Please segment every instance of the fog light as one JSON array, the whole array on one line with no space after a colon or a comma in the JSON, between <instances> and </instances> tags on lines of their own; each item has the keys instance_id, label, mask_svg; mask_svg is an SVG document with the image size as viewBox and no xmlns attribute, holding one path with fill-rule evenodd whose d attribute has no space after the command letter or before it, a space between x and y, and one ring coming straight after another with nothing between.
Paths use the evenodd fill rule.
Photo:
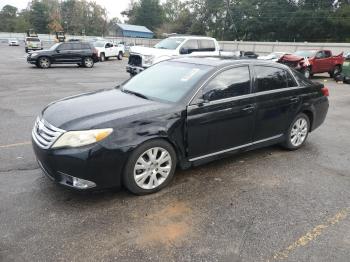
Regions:
<instances>
[{"instance_id":1,"label":"fog light","mask_svg":"<svg viewBox=\"0 0 350 262\"><path fill-rule=\"evenodd\" d=\"M73 187L75 187L81 189L88 189L96 186L96 184L94 182L78 178L74 177L73 178Z\"/></svg>"}]
</instances>

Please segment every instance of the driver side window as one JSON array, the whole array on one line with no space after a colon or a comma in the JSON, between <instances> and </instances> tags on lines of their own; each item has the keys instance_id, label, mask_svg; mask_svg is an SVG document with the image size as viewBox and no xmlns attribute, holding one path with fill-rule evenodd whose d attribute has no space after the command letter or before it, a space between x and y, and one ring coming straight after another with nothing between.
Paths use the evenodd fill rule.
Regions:
<instances>
[{"instance_id":1,"label":"driver side window","mask_svg":"<svg viewBox=\"0 0 350 262\"><path fill-rule=\"evenodd\" d=\"M208 101L212 101L229 98L237 96L245 95L250 93L251 84L249 68L248 66L241 66L243 67L238 67L230 69L220 73L213 79L207 84L203 91L203 99Z\"/></svg>"},{"instance_id":2,"label":"driver side window","mask_svg":"<svg viewBox=\"0 0 350 262\"><path fill-rule=\"evenodd\" d=\"M316 58L320 59L325 58L324 52L322 51L321 51L316 54Z\"/></svg>"}]
</instances>

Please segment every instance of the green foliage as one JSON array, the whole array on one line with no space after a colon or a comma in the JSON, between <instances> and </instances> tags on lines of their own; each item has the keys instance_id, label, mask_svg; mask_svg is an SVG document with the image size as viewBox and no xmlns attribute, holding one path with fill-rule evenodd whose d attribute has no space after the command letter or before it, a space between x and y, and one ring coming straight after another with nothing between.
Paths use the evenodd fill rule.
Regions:
<instances>
[{"instance_id":1,"label":"green foliage","mask_svg":"<svg viewBox=\"0 0 350 262\"><path fill-rule=\"evenodd\" d=\"M107 32L108 22L106 9L92 1L84 0L32 0L27 9L17 12L17 8L10 6L5 6L0 12L0 31L15 32L25 32L27 29L32 28L38 33L46 33L64 30L71 34L82 35L80 34L95 35L103 35Z\"/></svg>"},{"instance_id":2,"label":"green foliage","mask_svg":"<svg viewBox=\"0 0 350 262\"><path fill-rule=\"evenodd\" d=\"M331 41L342 42L350 40L350 1L346 0L214 0L130 0L129 8L121 13L127 18L127 23L143 25L156 32L158 38L166 33L196 34L213 36L220 40L271 41L301 41L320 42ZM83 0L31 0L27 9L20 11L15 7L6 4L0 12L0 31L23 32L32 27L39 33L45 33L63 29L70 34L103 35L109 33L114 36L118 19L107 20L107 10L93 1Z\"/></svg>"}]
</instances>

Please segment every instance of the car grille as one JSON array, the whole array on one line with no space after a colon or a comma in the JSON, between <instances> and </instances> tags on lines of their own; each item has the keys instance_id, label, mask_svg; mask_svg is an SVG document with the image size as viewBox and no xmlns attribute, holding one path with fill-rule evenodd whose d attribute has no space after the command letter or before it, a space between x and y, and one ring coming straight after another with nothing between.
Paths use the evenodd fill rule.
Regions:
<instances>
[{"instance_id":1,"label":"car grille","mask_svg":"<svg viewBox=\"0 0 350 262\"><path fill-rule=\"evenodd\" d=\"M128 64L130 65L139 66L141 67L142 65L142 60L141 56L137 55L130 55L129 58Z\"/></svg>"},{"instance_id":2,"label":"car grille","mask_svg":"<svg viewBox=\"0 0 350 262\"><path fill-rule=\"evenodd\" d=\"M42 119L37 118L34 125L32 132L32 135L33 139L40 148L46 149L50 148L55 141L56 141L58 137L62 135L65 131L61 129L55 127L51 125Z\"/></svg>"}]
</instances>

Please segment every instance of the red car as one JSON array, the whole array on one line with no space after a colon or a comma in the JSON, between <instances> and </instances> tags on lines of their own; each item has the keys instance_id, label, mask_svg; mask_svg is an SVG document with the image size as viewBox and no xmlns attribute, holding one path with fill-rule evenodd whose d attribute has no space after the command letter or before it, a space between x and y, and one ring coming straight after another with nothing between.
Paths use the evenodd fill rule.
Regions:
<instances>
[{"instance_id":1,"label":"red car","mask_svg":"<svg viewBox=\"0 0 350 262\"><path fill-rule=\"evenodd\" d=\"M333 77L341 72L342 68L342 65L344 61L343 53L333 57L331 50L301 50L294 53L290 55L285 55L280 58L278 62L282 63L294 68L299 71L303 73L305 77L310 78L313 74L320 73L325 73L325 72L329 73L331 77Z\"/></svg>"}]
</instances>

